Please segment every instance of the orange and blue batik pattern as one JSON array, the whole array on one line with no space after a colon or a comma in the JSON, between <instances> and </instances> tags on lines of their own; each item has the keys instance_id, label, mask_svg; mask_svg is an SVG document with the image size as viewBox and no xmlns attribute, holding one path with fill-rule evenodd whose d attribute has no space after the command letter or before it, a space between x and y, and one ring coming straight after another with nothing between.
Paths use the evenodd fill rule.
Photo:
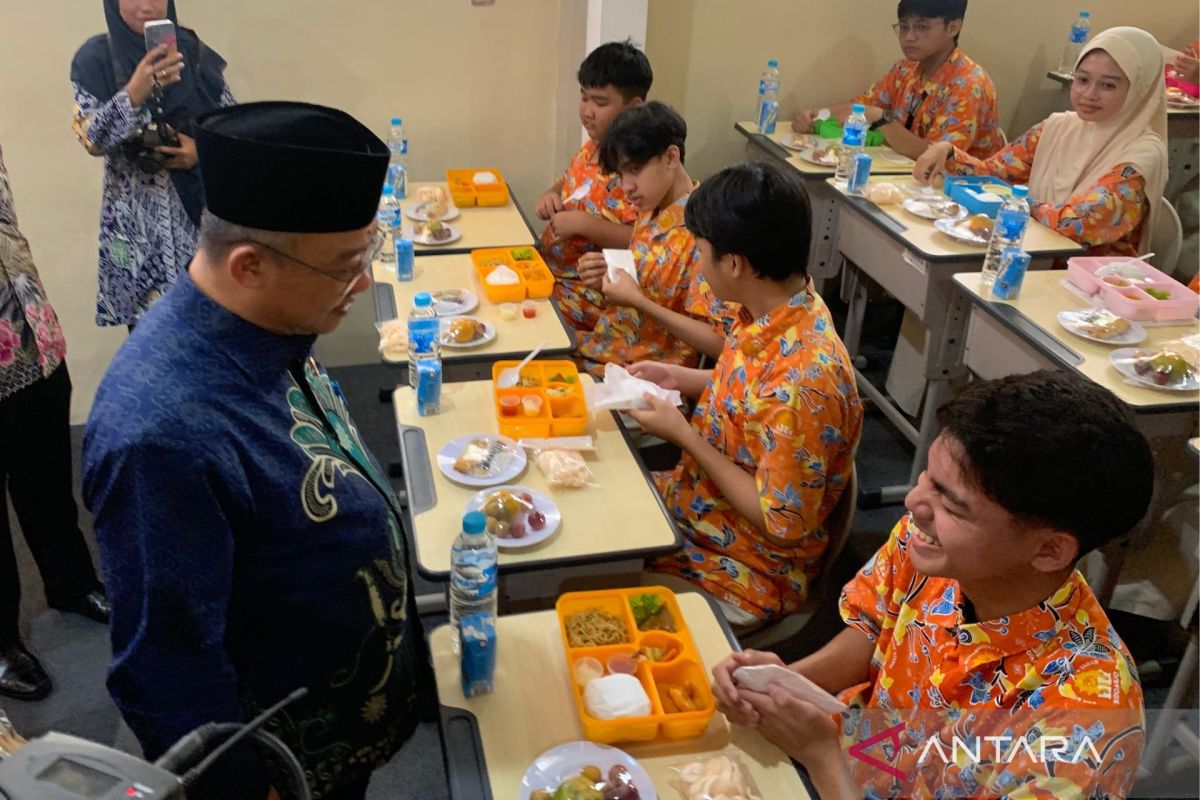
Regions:
<instances>
[{"instance_id":1,"label":"orange and blue batik pattern","mask_svg":"<svg viewBox=\"0 0 1200 800\"><path fill-rule=\"evenodd\" d=\"M715 483L686 452L674 471L656 476L661 495L685 537L684 550L653 563L653 570L674 574L701 586L706 592L759 618L776 618L796 611L806 599L809 581L817 576L828 541L824 523L848 484L861 431L863 414L851 363L824 304L809 286L782 306L755 320L743 308L692 418L692 428L756 480L766 530L738 513Z\"/></svg>"}]
</instances>

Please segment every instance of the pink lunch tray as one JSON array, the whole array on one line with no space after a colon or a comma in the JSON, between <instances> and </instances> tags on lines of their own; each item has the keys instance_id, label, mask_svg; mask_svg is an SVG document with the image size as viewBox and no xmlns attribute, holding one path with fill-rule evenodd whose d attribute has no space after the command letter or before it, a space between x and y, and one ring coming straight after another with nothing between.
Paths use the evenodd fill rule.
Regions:
<instances>
[{"instance_id":1,"label":"pink lunch tray","mask_svg":"<svg viewBox=\"0 0 1200 800\"><path fill-rule=\"evenodd\" d=\"M1182 284L1141 260L1132 261L1124 257L1076 257L1068 259L1068 281L1088 293L1099 296L1106 308L1125 319L1143 321L1187 321L1195 318L1200 307L1200 297ZM1116 276L1105 276L1112 278L1120 277L1126 285L1115 285L1095 276L1095 271L1112 262L1126 262L1144 272L1145 278L1139 279ZM1160 300L1146 292L1147 287L1169 293L1169 299Z\"/></svg>"}]
</instances>

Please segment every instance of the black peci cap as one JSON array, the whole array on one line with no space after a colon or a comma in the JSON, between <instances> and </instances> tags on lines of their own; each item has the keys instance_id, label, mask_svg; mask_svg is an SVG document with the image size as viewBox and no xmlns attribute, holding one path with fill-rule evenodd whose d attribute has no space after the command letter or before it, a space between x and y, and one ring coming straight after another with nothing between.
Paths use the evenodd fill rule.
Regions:
<instances>
[{"instance_id":1,"label":"black peci cap","mask_svg":"<svg viewBox=\"0 0 1200 800\"><path fill-rule=\"evenodd\" d=\"M227 222L267 231L326 233L361 229L375 218L390 155L384 141L344 111L306 103L274 101L231 106L203 114L197 119L195 132L200 174L205 188L207 210Z\"/></svg>"}]
</instances>

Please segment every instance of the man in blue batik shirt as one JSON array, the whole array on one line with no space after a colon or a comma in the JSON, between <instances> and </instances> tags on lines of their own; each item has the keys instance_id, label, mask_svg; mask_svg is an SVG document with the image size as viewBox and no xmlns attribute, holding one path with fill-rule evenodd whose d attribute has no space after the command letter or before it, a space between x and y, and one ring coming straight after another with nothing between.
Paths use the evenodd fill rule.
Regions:
<instances>
[{"instance_id":1,"label":"man in blue batik shirt","mask_svg":"<svg viewBox=\"0 0 1200 800\"><path fill-rule=\"evenodd\" d=\"M254 103L216 111L199 118L196 138L207 199L198 252L185 274L149 312L118 354L97 393L84 444L84 494L94 518L112 610L112 647L108 689L150 758L156 758L177 739L207 721L242 721L303 685L310 693L274 717L268 726L299 758L315 798L362 798L371 774L409 737L430 694L429 666L413 598L398 506L378 465L361 440L338 389L309 355L316 336L335 329L370 282L367 274L380 242L374 215L388 160L386 145L362 125L341 111L297 103ZM227 785L212 796L235 797ZM250 795L263 800L262 782Z\"/></svg>"}]
</instances>

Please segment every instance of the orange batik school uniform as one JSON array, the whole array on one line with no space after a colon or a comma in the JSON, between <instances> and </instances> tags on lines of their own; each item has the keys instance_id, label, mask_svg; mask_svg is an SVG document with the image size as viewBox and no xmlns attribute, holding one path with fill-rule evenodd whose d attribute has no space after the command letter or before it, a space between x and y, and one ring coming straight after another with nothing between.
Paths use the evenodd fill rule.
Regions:
<instances>
[{"instance_id":1,"label":"orange batik school uniform","mask_svg":"<svg viewBox=\"0 0 1200 800\"><path fill-rule=\"evenodd\" d=\"M631 225L638 217L638 208L627 201L617 174L606 172L597 160L598 145L590 138L572 159L562 177L561 199L565 210L581 210L607 221L624 225ZM600 311L606 305L601 291L583 286L576 264L583 253L599 251L599 246L582 236L571 236L556 242L551 227L547 226L542 233L538 250L556 279L553 298L567 322L578 331L590 331L595 327Z\"/></svg>"},{"instance_id":2,"label":"orange batik school uniform","mask_svg":"<svg viewBox=\"0 0 1200 800\"><path fill-rule=\"evenodd\" d=\"M718 486L686 451L674 472L656 475L659 491L685 537L684 550L653 562L653 571L674 574L700 586L709 594L756 618L774 618L797 611L807 596L809 582L817 576L829 540L823 525L847 486L861 432L863 411L849 358L825 306L810 286L758 320L741 309L708 385L691 419L692 428L755 479L769 535L740 514L726 499Z\"/></svg>"},{"instance_id":3,"label":"orange batik school uniform","mask_svg":"<svg viewBox=\"0 0 1200 800\"><path fill-rule=\"evenodd\" d=\"M989 157L1003 146L995 87L987 73L956 47L946 62L929 78L922 78L919 61L901 60L866 93L856 98L857 102L882 108L889 119L907 126L913 134L928 141L947 141L977 157Z\"/></svg>"},{"instance_id":4,"label":"orange batik school uniform","mask_svg":"<svg viewBox=\"0 0 1200 800\"><path fill-rule=\"evenodd\" d=\"M711 321L715 327L726 327L728 315L722 312L724 305L715 299L699 272L699 250L695 238L684 225L684 214L688 196L686 195L656 214L652 209L641 214L635 223L630 245L638 273L640 291L660 306ZM695 367L699 361L698 352L639 311L631 308L609 305L601 309L594 330L580 335L576 354L582 368L597 377L603 377L604 365L609 362L625 366L645 360Z\"/></svg>"},{"instance_id":5,"label":"orange batik school uniform","mask_svg":"<svg viewBox=\"0 0 1200 800\"><path fill-rule=\"evenodd\" d=\"M1133 783L1144 737L1143 699L1133 660L1081 574L1076 569L1053 595L1027 610L984 622L972 621L970 603L955 580L920 574L908 558L909 517L898 522L886 543L844 588L840 603L842 619L876 644L869 668L869 682L841 693L851 709L843 718L843 748L878 738L861 752L884 766L851 755L847 760L864 796L916 796L1043 798L1126 797Z\"/></svg>"}]
</instances>

